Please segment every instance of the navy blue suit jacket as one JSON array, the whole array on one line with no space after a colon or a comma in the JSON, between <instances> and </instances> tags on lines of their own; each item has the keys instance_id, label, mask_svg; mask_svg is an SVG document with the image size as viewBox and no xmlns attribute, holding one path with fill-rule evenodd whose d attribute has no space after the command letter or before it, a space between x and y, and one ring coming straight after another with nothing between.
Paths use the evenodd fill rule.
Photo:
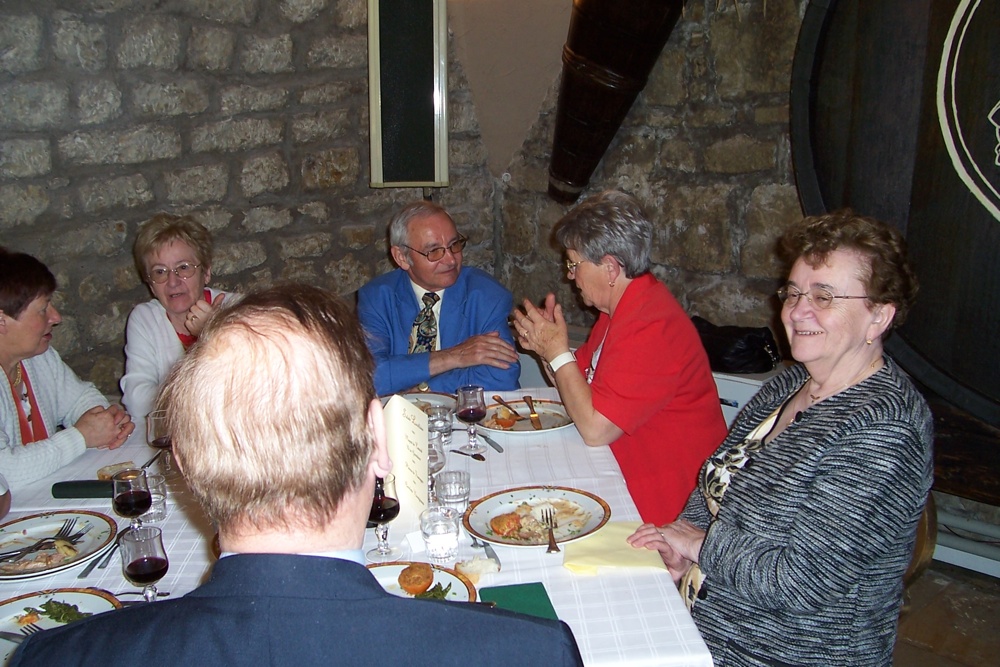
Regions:
<instances>
[{"instance_id":1,"label":"navy blue suit jacket","mask_svg":"<svg viewBox=\"0 0 1000 667\"><path fill-rule=\"evenodd\" d=\"M392 667L465 667L497 660L506 665L543 665L547 667L583 665L571 631L565 624L464 603L399 598L386 593L367 569L353 562L313 556L246 554L220 559L207 583L180 599L159 601L100 614L72 624L33 635L21 645L9 665L88 665L186 665L263 665L304 667L315 665L383 664Z\"/></svg>"},{"instance_id":2,"label":"navy blue suit jacket","mask_svg":"<svg viewBox=\"0 0 1000 667\"><path fill-rule=\"evenodd\" d=\"M400 268L371 281L359 290L357 313L367 335L369 348L376 361L375 384L377 394L383 395L404 391L426 381L433 391L452 393L461 385L480 385L489 390L517 390L520 365L516 363L506 370L484 365L451 370L431 378L429 371L429 353L409 354L409 344L414 320L421 308L413 291L408 274ZM463 267L455 284L446 290L442 300L439 327L442 349L453 347L473 336L497 331L502 339L515 345L507 319L514 305L511 293L485 272L474 267Z\"/></svg>"}]
</instances>

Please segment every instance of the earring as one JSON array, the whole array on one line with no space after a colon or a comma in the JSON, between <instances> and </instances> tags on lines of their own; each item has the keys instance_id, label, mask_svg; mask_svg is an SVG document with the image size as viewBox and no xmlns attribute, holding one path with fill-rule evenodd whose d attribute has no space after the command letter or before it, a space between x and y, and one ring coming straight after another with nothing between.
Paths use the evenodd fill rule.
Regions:
<instances>
[{"instance_id":1,"label":"earring","mask_svg":"<svg viewBox=\"0 0 1000 667\"><path fill-rule=\"evenodd\" d=\"M873 344L873 340L871 339L866 339L866 343L867 345L871 345Z\"/></svg>"},{"instance_id":2,"label":"earring","mask_svg":"<svg viewBox=\"0 0 1000 667\"><path fill-rule=\"evenodd\" d=\"M613 287L615 286L615 282L613 281L609 281L609 287Z\"/></svg>"}]
</instances>

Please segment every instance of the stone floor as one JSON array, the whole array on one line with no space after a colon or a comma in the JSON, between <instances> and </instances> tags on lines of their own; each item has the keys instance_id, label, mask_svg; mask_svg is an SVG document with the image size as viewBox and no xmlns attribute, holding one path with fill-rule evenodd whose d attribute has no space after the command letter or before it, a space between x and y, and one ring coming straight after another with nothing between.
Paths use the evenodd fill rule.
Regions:
<instances>
[{"instance_id":1,"label":"stone floor","mask_svg":"<svg viewBox=\"0 0 1000 667\"><path fill-rule=\"evenodd\" d=\"M893 663L894 667L946 667L1000 665L1000 579L934 560L929 569L911 587L909 608L901 617Z\"/></svg>"}]
</instances>

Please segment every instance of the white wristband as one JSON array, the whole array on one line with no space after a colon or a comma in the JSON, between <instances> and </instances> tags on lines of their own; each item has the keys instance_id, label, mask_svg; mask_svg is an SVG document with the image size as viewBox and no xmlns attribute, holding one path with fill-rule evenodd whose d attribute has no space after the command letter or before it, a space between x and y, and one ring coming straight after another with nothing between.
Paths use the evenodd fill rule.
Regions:
<instances>
[{"instance_id":1,"label":"white wristband","mask_svg":"<svg viewBox=\"0 0 1000 667\"><path fill-rule=\"evenodd\" d=\"M553 375L563 366L576 361L574 354L568 351L558 355L549 363L549 367Z\"/></svg>"}]
</instances>

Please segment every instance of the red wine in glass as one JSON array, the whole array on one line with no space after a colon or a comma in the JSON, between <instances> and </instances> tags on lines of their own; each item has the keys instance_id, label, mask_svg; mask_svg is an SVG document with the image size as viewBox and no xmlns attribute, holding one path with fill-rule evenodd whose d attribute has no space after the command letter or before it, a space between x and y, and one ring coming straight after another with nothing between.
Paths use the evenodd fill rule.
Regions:
<instances>
[{"instance_id":1,"label":"red wine in glass","mask_svg":"<svg viewBox=\"0 0 1000 667\"><path fill-rule=\"evenodd\" d=\"M378 541L377 547L368 551L365 556L370 562L385 563L397 561L401 557L402 553L398 547L391 547L388 543L388 523L395 519L400 511L400 505L396 497L395 480L393 475L388 475L383 479L376 479L376 484L369 516L369 523L375 523L375 534Z\"/></svg>"},{"instance_id":2,"label":"red wine in glass","mask_svg":"<svg viewBox=\"0 0 1000 667\"><path fill-rule=\"evenodd\" d=\"M150 557L143 557L133 561L126 565L124 573L127 579L133 583L142 586L155 583L164 577L168 570L168 560L164 558L152 556Z\"/></svg>"},{"instance_id":3,"label":"red wine in glass","mask_svg":"<svg viewBox=\"0 0 1000 667\"><path fill-rule=\"evenodd\" d=\"M141 469L125 469L112 476L113 488L112 505L115 512L120 516L131 519L131 528L136 529L142 525L140 516L150 509L152 502L152 497L149 491L145 471Z\"/></svg>"},{"instance_id":4,"label":"red wine in glass","mask_svg":"<svg viewBox=\"0 0 1000 667\"><path fill-rule=\"evenodd\" d=\"M485 452L485 446L479 443L476 437L476 424L486 417L486 407L483 387L475 385L466 385L458 388L456 395L456 415L460 421L468 425L469 442L458 449L462 452L470 455L481 454Z\"/></svg>"},{"instance_id":5,"label":"red wine in glass","mask_svg":"<svg viewBox=\"0 0 1000 667\"><path fill-rule=\"evenodd\" d=\"M166 449L170 448L172 446L172 442L170 436L162 436L153 439L149 444L153 447L157 448Z\"/></svg>"},{"instance_id":6,"label":"red wine in glass","mask_svg":"<svg viewBox=\"0 0 1000 667\"><path fill-rule=\"evenodd\" d=\"M124 532L118 537L122 560L123 576L135 585L143 586L143 596L147 603L156 600L156 583L166 575L169 565L168 559L162 541L162 532L160 528L151 526L141 526Z\"/></svg>"},{"instance_id":7,"label":"red wine in glass","mask_svg":"<svg viewBox=\"0 0 1000 667\"><path fill-rule=\"evenodd\" d=\"M113 500L113 505L115 512L121 516L128 518L135 518L144 514L150 509L152 502L152 496L148 491L136 489L126 491L115 496Z\"/></svg>"}]
</instances>

